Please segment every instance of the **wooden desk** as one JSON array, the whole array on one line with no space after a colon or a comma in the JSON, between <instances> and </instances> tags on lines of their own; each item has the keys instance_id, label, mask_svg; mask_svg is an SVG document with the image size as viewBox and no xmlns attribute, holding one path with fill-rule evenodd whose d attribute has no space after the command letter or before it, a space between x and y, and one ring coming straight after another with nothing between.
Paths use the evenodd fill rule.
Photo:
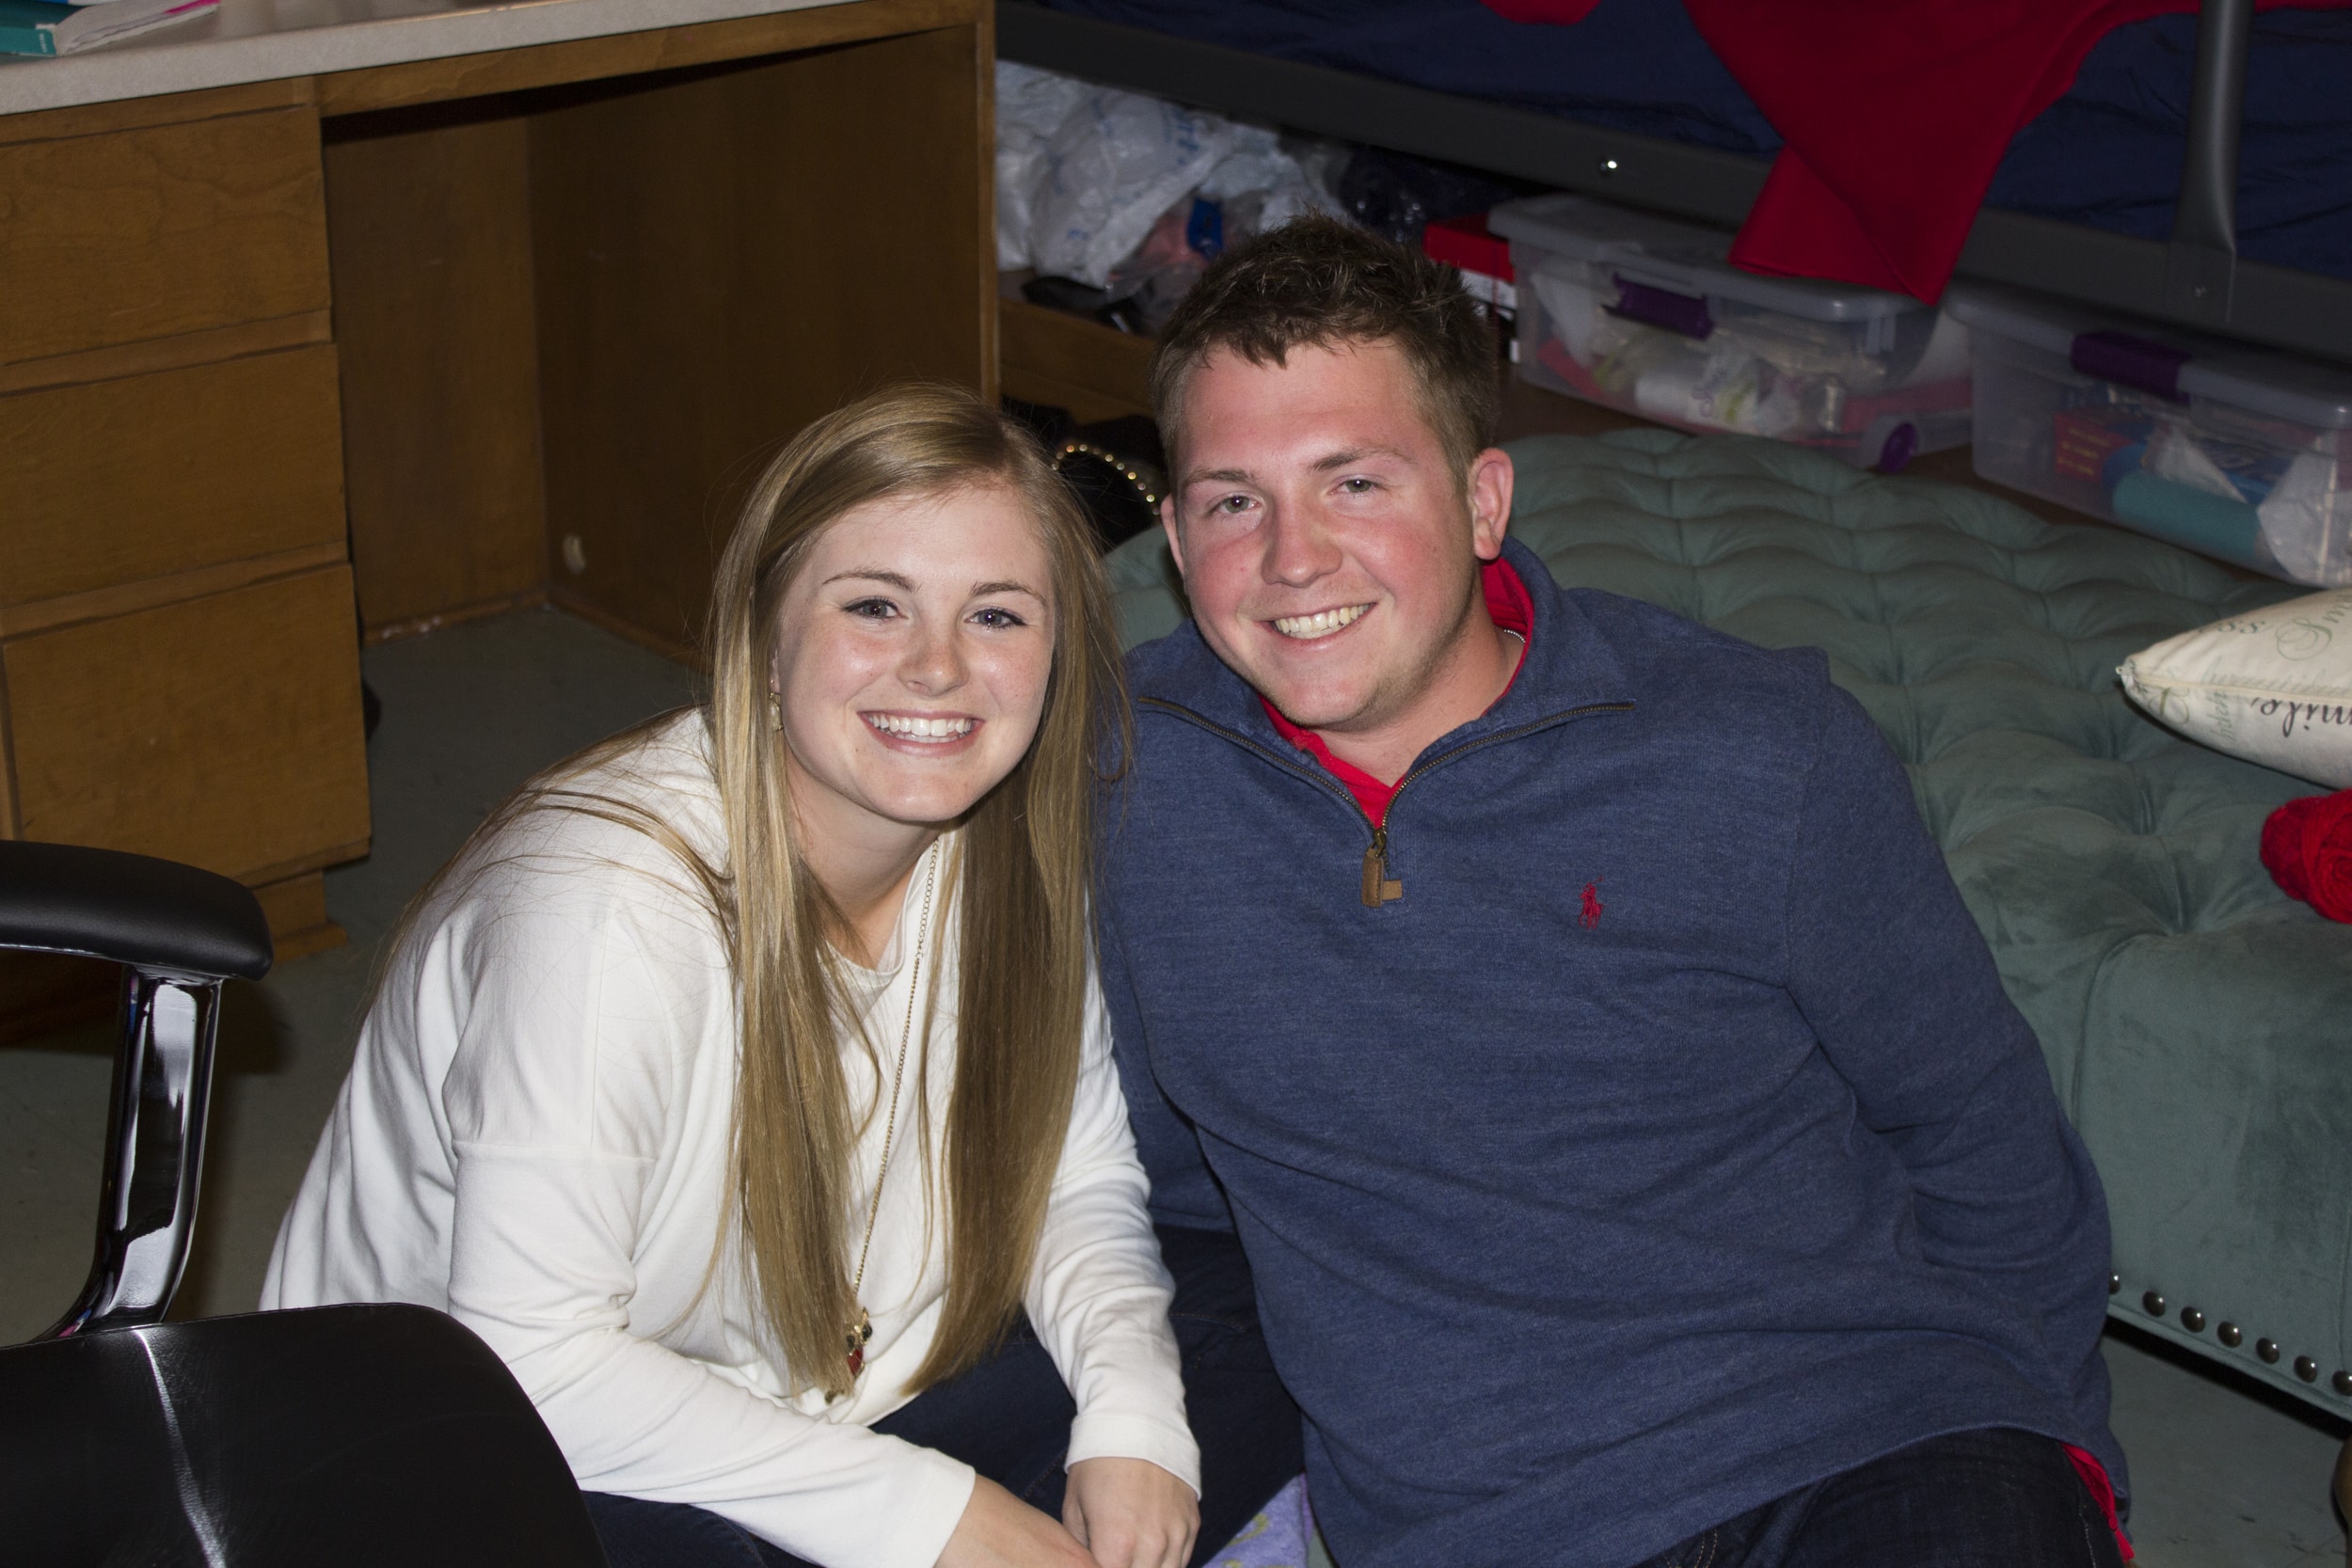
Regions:
<instances>
[{"instance_id":1,"label":"wooden desk","mask_svg":"<svg viewBox=\"0 0 2352 1568\"><path fill-rule=\"evenodd\" d=\"M118 847L211 866L258 889L287 957L342 940L324 909L322 868L366 853L370 832L357 663L359 641L548 599L659 648L689 648L737 495L779 439L850 394L919 374L994 389L991 7L982 0L560 0L497 8L428 0L226 0L221 20L71 59L0 66L0 835ZM0 1012L37 1010L44 992L0 981Z\"/></svg>"}]
</instances>

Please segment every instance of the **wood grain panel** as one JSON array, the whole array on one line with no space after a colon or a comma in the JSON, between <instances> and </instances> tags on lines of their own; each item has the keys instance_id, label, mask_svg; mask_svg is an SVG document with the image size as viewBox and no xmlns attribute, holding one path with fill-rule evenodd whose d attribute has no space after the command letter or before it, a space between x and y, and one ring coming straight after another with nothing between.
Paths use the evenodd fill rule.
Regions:
<instances>
[{"instance_id":1,"label":"wood grain panel","mask_svg":"<svg viewBox=\"0 0 2352 1568\"><path fill-rule=\"evenodd\" d=\"M347 943L347 932L328 917L322 872L313 871L255 887L254 892L269 924L277 962L282 963Z\"/></svg>"},{"instance_id":2,"label":"wood grain panel","mask_svg":"<svg viewBox=\"0 0 2352 1568\"><path fill-rule=\"evenodd\" d=\"M183 368L331 341L331 314L322 309L278 318L76 353L0 365L0 395L102 381Z\"/></svg>"},{"instance_id":3,"label":"wood grain panel","mask_svg":"<svg viewBox=\"0 0 2352 1568\"><path fill-rule=\"evenodd\" d=\"M995 83L997 52L994 5L983 5L977 20L972 63L976 134L973 150L973 176L977 185L977 248L981 259L974 305L978 313L981 332L982 394L993 402L999 396L1000 326L996 305L1000 282L993 264L996 246L995 223Z\"/></svg>"},{"instance_id":4,"label":"wood grain panel","mask_svg":"<svg viewBox=\"0 0 2352 1568\"><path fill-rule=\"evenodd\" d=\"M171 94L103 102L0 117L0 144L85 136L279 108L304 108L314 102L310 77L295 77Z\"/></svg>"},{"instance_id":5,"label":"wood grain panel","mask_svg":"<svg viewBox=\"0 0 2352 1568\"><path fill-rule=\"evenodd\" d=\"M315 79L320 112L328 116L485 96L817 48L921 30L973 25L981 16L993 17L992 0L865 0L858 4L835 5L656 30L619 34L513 50L440 58L329 74Z\"/></svg>"},{"instance_id":6,"label":"wood grain panel","mask_svg":"<svg viewBox=\"0 0 2352 1568\"><path fill-rule=\"evenodd\" d=\"M533 315L527 125L497 101L454 112L411 111L333 121L325 164L337 339L342 354L343 438L351 541L362 619L372 634L391 626L447 617L544 589L547 553L539 446L538 369Z\"/></svg>"},{"instance_id":7,"label":"wood grain panel","mask_svg":"<svg viewBox=\"0 0 2352 1568\"><path fill-rule=\"evenodd\" d=\"M0 495L6 498L7 527L0 529L0 606L23 604L307 546L340 543L344 531L335 348L320 345L175 371L0 398Z\"/></svg>"},{"instance_id":8,"label":"wood grain panel","mask_svg":"<svg viewBox=\"0 0 2352 1568\"><path fill-rule=\"evenodd\" d=\"M0 145L0 191L6 192L6 244L0 244L0 362L36 358L326 309L328 301L316 118L309 109L286 109L94 135Z\"/></svg>"},{"instance_id":9,"label":"wood grain panel","mask_svg":"<svg viewBox=\"0 0 2352 1568\"><path fill-rule=\"evenodd\" d=\"M775 447L813 417L893 380L922 375L987 389L994 378L981 304L994 285L977 172L985 156L976 29L951 29L665 80L631 91L584 94L532 119L534 219L549 534L579 538L585 570L555 569L557 590L665 645L693 641L704 611L711 562L743 492Z\"/></svg>"},{"instance_id":10,"label":"wood grain panel","mask_svg":"<svg viewBox=\"0 0 2352 1568\"><path fill-rule=\"evenodd\" d=\"M154 578L139 578L98 590L11 606L0 604L0 639L12 638L89 621L110 619L183 600L224 592L346 562L348 549L343 540L337 539Z\"/></svg>"},{"instance_id":11,"label":"wood grain panel","mask_svg":"<svg viewBox=\"0 0 2352 1568\"><path fill-rule=\"evenodd\" d=\"M1004 395L1034 404L1067 410L1076 422L1083 424L1138 415L1150 417L1150 409L1124 399L1108 397L1092 388L1041 375L1011 363L1001 366L999 387Z\"/></svg>"},{"instance_id":12,"label":"wood grain panel","mask_svg":"<svg viewBox=\"0 0 2352 1568\"><path fill-rule=\"evenodd\" d=\"M1154 340L1124 333L1101 324L1016 299L998 299L999 354L1005 390L1013 396L1065 405L1082 422L1126 414L1150 414L1147 370Z\"/></svg>"},{"instance_id":13,"label":"wood grain panel","mask_svg":"<svg viewBox=\"0 0 2352 1568\"><path fill-rule=\"evenodd\" d=\"M366 841L368 800L349 569L341 566L123 617L21 639L0 645L0 673L6 675L23 837L124 849L187 862L229 875L262 881L317 867L321 856Z\"/></svg>"}]
</instances>

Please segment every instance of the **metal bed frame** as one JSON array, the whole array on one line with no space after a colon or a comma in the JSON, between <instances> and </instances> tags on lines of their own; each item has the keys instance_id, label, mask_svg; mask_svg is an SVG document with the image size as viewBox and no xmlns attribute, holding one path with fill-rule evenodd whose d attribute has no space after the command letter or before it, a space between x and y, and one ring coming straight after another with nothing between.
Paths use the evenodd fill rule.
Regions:
<instances>
[{"instance_id":1,"label":"metal bed frame","mask_svg":"<svg viewBox=\"0 0 2352 1568\"><path fill-rule=\"evenodd\" d=\"M1742 221L1765 180L1770 160L1593 125L1561 117L1049 10L1032 0L996 0L1000 57L1187 103L1242 119L1381 147L1730 227ZM2171 239L2161 243L2029 214L1989 209L1979 213L1958 265L1959 275L2074 297L2101 307L2352 363L2352 281L2238 259L2234 197L2253 0L2202 0L2185 163Z\"/></svg>"}]
</instances>

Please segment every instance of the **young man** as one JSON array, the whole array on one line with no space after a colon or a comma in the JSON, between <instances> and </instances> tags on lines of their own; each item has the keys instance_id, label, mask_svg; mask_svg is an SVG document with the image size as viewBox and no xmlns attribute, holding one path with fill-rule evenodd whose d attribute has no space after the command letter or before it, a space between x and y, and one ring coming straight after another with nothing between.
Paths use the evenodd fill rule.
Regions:
<instances>
[{"instance_id":1,"label":"young man","mask_svg":"<svg viewBox=\"0 0 2352 1568\"><path fill-rule=\"evenodd\" d=\"M1162 337L1152 381L1175 474L1163 517L1195 619L1131 657L1136 749L1097 908L1123 1078L1163 1225L1239 1231L1277 1367L1305 1412L1313 1506L1343 1568L2113 1565L2119 1550L2099 1494L2123 1478L2098 1349L2109 1243L2099 1183L1883 743L1815 650L1769 653L1620 596L1556 588L1539 559L1507 539L1513 468L1490 440L1496 401L1488 336L1449 270L1338 224L1285 228L1212 268Z\"/></svg>"}]
</instances>

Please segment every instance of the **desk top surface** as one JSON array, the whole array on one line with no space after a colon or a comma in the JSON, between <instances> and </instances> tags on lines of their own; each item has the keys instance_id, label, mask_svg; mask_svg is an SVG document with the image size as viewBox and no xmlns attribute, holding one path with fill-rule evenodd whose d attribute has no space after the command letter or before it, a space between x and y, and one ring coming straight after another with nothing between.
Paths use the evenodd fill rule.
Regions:
<instances>
[{"instance_id":1,"label":"desk top surface","mask_svg":"<svg viewBox=\"0 0 2352 1568\"><path fill-rule=\"evenodd\" d=\"M0 57L0 115L395 64L843 4L846 0L222 0L217 11L113 44L57 58Z\"/></svg>"}]
</instances>

